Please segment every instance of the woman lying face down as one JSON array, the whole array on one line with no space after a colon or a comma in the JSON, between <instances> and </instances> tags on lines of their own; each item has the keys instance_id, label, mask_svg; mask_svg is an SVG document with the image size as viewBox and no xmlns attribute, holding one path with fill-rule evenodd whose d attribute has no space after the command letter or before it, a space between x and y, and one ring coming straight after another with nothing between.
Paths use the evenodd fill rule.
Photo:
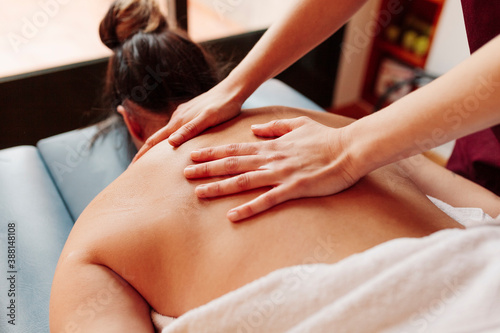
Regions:
<instances>
[{"instance_id":1,"label":"woman lying face down","mask_svg":"<svg viewBox=\"0 0 500 333\"><path fill-rule=\"evenodd\" d=\"M260 109L243 112L241 116L211 130L174 150L166 141L158 145L128 169L93 200L78 219L66 243L55 274L51 298L51 330L62 333L68 327L81 327L83 332L152 331L150 309L169 316L176 317L280 268L304 263L307 258L318 258L318 262L334 263L352 254L361 252L386 241L401 237L422 237L445 228L461 227L431 203L410 180L401 176L396 166L382 168L364 178L352 188L337 195L291 201L238 224L227 221L226 212L231 208L262 193L265 189L255 190L211 200L197 198L193 190L199 184L220 179L216 177L199 181L187 181L182 172L189 163L191 150L218 144L245 142L256 139L248 128L252 123L305 115L330 126L343 126L347 120L333 115L277 107L274 113Z\"/></svg>"},{"instance_id":2,"label":"woman lying face down","mask_svg":"<svg viewBox=\"0 0 500 333\"><path fill-rule=\"evenodd\" d=\"M324 113L278 107L245 111L239 116L174 149L165 141L157 145L99 194L84 211L75 224L61 255L53 282L50 309L51 332L154 332L149 311L176 317L242 286L279 268L302 264L306 258L318 258L317 262L333 263L392 239L403 237L422 237L446 228L462 227L435 207L396 166L388 166L371 173L350 189L334 196L296 200L285 203L239 224L233 224L226 219L226 213L230 208L254 198L266 189L259 189L215 199L198 199L193 190L199 184L222 179L217 177L194 181L185 180L184 167L191 164L190 153L194 150L215 145L262 140L251 134L250 125L277 119L307 116L330 127L342 127L350 121L345 118ZM116 52L110 61L108 77L115 104L137 145L165 123L175 104L207 89L217 81L214 68L209 61L200 61L200 55L207 59L199 46L170 31L152 1L116 1L101 24L101 35L104 42Z\"/></svg>"}]
</instances>

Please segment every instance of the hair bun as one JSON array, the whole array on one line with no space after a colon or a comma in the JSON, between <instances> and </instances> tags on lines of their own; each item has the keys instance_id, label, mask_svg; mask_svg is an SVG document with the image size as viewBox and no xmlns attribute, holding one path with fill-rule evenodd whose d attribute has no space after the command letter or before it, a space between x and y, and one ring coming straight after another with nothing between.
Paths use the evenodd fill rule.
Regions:
<instances>
[{"instance_id":1,"label":"hair bun","mask_svg":"<svg viewBox=\"0 0 500 333\"><path fill-rule=\"evenodd\" d=\"M99 32L101 40L108 48L113 49L120 46L138 32L148 33L161 32L168 28L167 22L165 17L161 12L157 3L153 0L115 0L112 4L103 20L100 22Z\"/></svg>"}]
</instances>

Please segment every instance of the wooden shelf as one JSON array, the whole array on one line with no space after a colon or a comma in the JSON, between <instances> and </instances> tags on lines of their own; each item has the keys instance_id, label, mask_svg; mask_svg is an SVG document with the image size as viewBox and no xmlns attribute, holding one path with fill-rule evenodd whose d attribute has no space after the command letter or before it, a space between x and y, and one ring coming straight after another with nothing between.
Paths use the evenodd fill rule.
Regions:
<instances>
[{"instance_id":1,"label":"wooden shelf","mask_svg":"<svg viewBox=\"0 0 500 333\"><path fill-rule=\"evenodd\" d=\"M399 42L404 36L405 31L413 30L419 35L423 35L429 37L429 50L432 46L433 36L444 4L446 0L423 0L419 1L407 0L401 0L401 4L404 9L397 15L392 15L387 23L386 27L392 24L401 29L397 39L398 43L389 42L382 33L375 36L366 72L362 93L362 98L369 103L376 103L378 100L378 95L375 91L375 86L379 77L381 64L383 64L385 59L391 59L401 63L408 67L424 69L428 56L428 52L422 55L418 55L413 52L402 47ZM391 0L381 0L379 20L383 19L381 12L386 12L391 4ZM430 29L420 28L408 19L413 17L428 24Z\"/></svg>"},{"instance_id":2,"label":"wooden shelf","mask_svg":"<svg viewBox=\"0 0 500 333\"><path fill-rule=\"evenodd\" d=\"M377 46L380 49L389 53L396 58L416 67L423 68L426 60L426 56L420 56L413 53L402 48L398 45L379 39L380 40L376 40Z\"/></svg>"}]
</instances>

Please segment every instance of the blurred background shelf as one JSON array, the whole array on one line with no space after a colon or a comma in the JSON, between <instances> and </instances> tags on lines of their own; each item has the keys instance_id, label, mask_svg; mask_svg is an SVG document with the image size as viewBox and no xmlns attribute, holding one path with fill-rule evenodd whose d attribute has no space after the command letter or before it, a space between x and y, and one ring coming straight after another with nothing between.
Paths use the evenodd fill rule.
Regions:
<instances>
[{"instance_id":1,"label":"blurred background shelf","mask_svg":"<svg viewBox=\"0 0 500 333\"><path fill-rule=\"evenodd\" d=\"M375 106L382 95L382 91L386 90L399 81L408 79L407 75L403 69L407 67L409 72L416 69L424 70L428 57L445 0L421 0L417 1L407 0L400 1L400 6L395 11L392 0L382 0L379 9L377 22L380 22L380 33L375 35L368 62L368 66L362 90L362 98ZM388 67L397 68L392 74L388 71ZM392 79L387 76L393 75ZM418 87L412 87L412 90Z\"/></svg>"},{"instance_id":2,"label":"blurred background shelf","mask_svg":"<svg viewBox=\"0 0 500 333\"><path fill-rule=\"evenodd\" d=\"M414 67L423 68L425 65L425 57L421 56L409 51L404 49L400 46L383 40L376 40L377 46L380 50L389 54L393 57L402 61Z\"/></svg>"}]
</instances>

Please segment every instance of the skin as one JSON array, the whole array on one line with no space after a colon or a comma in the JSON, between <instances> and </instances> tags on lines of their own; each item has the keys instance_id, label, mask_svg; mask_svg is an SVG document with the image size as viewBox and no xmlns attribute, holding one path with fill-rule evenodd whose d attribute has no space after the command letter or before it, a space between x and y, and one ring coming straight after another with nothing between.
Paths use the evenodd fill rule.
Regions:
<instances>
[{"instance_id":1,"label":"skin","mask_svg":"<svg viewBox=\"0 0 500 333\"><path fill-rule=\"evenodd\" d=\"M401 161L397 163L400 167L400 171L410 176L412 180L419 188L424 193L447 203L455 207L478 207L488 214L492 217L496 217L500 216L500 197L477 184L435 163L422 155L418 155Z\"/></svg>"},{"instance_id":2,"label":"skin","mask_svg":"<svg viewBox=\"0 0 500 333\"><path fill-rule=\"evenodd\" d=\"M345 126L351 120L330 114L276 107L245 111L239 117L217 127L175 149L165 140L128 169L93 200L78 219L61 255L53 282L50 309L51 332L65 332L78 328L82 332L153 332L149 311L151 307L161 314L176 317L280 268L305 263L318 262L333 263L387 241L401 237L422 237L445 228L458 228L462 227L435 207L395 165L384 167L366 176L350 189L336 195L290 201L275 207L240 224L229 223L224 216L229 208L252 199L263 193L266 189L257 189L216 199L199 199L193 189L203 181L187 181L182 172L191 163L190 154L192 150L214 145L263 140L255 137L249 129L251 123L291 117L308 116L329 127ZM221 180L215 177L202 182Z\"/></svg>"},{"instance_id":3,"label":"skin","mask_svg":"<svg viewBox=\"0 0 500 333\"><path fill-rule=\"evenodd\" d=\"M292 120L269 123L253 127L254 134L267 137L279 137L271 147L268 142L242 144L230 151L223 147L210 148L213 154L208 155L209 150L201 150L192 156L195 162L210 162L190 170L187 176L191 178L203 177L205 172L221 175L240 173L247 178L248 189L264 186L273 187L258 198L228 211L228 218L235 222L263 211L277 204L294 198L333 194L349 187L364 175L382 166L423 152L439 145L500 123L500 62L497 57L500 52L500 36L494 39L461 64L440 78L397 101L383 110L361 119L340 130L319 126L310 121ZM199 197L212 197L235 192L238 177L195 189ZM238 168L230 170L222 168L227 157L232 157ZM268 163L266 157L279 152L283 157L279 163ZM263 168L268 173L254 172ZM306 142L300 138L310 138ZM310 165L305 170L302 165Z\"/></svg>"},{"instance_id":4,"label":"skin","mask_svg":"<svg viewBox=\"0 0 500 333\"><path fill-rule=\"evenodd\" d=\"M315 145L325 145L331 153L321 156L311 155L304 144L301 151L287 151L286 147L292 146L296 136L289 135L272 148L263 144L255 145L250 151L257 151L264 157L281 152L285 155L279 168L272 168L265 162L259 165L246 163L250 159L241 157L237 163L242 171L247 173L248 183L258 186L272 186L273 190L265 193L257 199L234 208L228 212L228 218L233 221L239 221L290 199L336 193L354 184L358 179L379 167L417 154L449 141L500 123L500 114L497 110L500 100L500 63L497 58L500 51L500 37L497 37L458 67L427 86L412 93L383 110L369 116L347 128L343 136L332 130L315 131L319 126L304 126L303 122L280 123L280 129L272 123L254 130L256 135L281 136L301 128L301 136L315 137ZM136 161L155 145L166 139L174 146L178 146L212 126L219 124L239 114L242 103L266 80L278 74L332 34L354 14L367 0L340 1L305 0L299 1L274 24L269 29L239 65L220 83L209 91L178 107L169 123L149 138L133 160ZM196 190L199 196L205 197L211 193L218 195L233 193L239 178ZM464 109L463 105L466 97L476 95L481 88L480 96L489 96L481 99L475 113ZM300 162L293 164L293 156L299 156L298 160L317 166L303 173ZM232 156L248 155L248 146L231 152ZM221 170L221 163L211 163L203 168ZM264 181L261 173L251 172L263 167L269 171ZM192 157L196 162L209 161L201 153L202 158ZM225 158L230 154L217 154L217 158ZM283 169L289 169L294 166L294 171L284 173ZM232 174L235 170L227 170L224 175ZM334 151L338 147L342 147L343 151ZM296 181L305 186L295 186ZM223 189L214 192L214 187ZM481 78L488 81L485 86ZM323 159L322 165L316 163Z\"/></svg>"}]
</instances>

